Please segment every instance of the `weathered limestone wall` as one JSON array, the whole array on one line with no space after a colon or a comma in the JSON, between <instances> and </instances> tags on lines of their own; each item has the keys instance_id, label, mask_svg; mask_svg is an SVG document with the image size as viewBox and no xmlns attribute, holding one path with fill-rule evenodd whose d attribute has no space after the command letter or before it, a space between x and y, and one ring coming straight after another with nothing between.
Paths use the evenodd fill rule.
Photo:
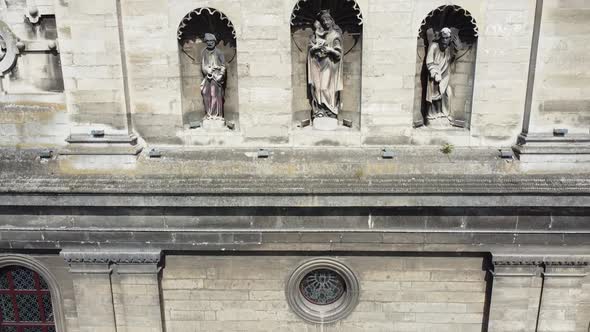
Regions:
<instances>
[{"instance_id":1,"label":"weathered limestone wall","mask_svg":"<svg viewBox=\"0 0 590 332\"><path fill-rule=\"evenodd\" d=\"M0 101L0 147L26 147L53 146L63 144L63 133L69 130L68 118L63 91L64 87L60 62L61 55L48 50L48 42L58 39L53 1L43 0L37 2L39 13L42 17L36 25L30 24L25 18L27 4L26 0L16 0L3 3L0 7L0 20L7 24L14 35L24 43L25 48L17 58L16 65L10 73L1 78Z\"/></svg>"},{"instance_id":2,"label":"weathered limestone wall","mask_svg":"<svg viewBox=\"0 0 590 332\"><path fill-rule=\"evenodd\" d=\"M587 39L590 32L590 3L586 1L569 1L547 0L544 2L539 45L539 51L536 70L535 87L531 118L530 133L552 133L554 128L567 128L572 133L581 133L588 134L590 126L590 75L586 69L590 66L590 56Z\"/></svg>"},{"instance_id":3,"label":"weathered limestone wall","mask_svg":"<svg viewBox=\"0 0 590 332\"><path fill-rule=\"evenodd\" d=\"M285 2L273 1L265 1L247 2L231 0L203 1L169 0L165 6L153 9L161 13L161 8L168 8L168 38L171 38L176 59L179 59L176 35L178 26L184 16L195 9L202 7L214 8L224 13L234 25L237 37L237 74L239 85L237 98L239 117L238 130L228 133L204 133L200 131L186 131L178 133L185 144L210 145L277 144L285 144L289 142L289 133L292 116L289 105L291 105L290 30ZM168 101L173 102L171 96ZM181 99L179 94L176 98Z\"/></svg>"},{"instance_id":4,"label":"weathered limestone wall","mask_svg":"<svg viewBox=\"0 0 590 332\"><path fill-rule=\"evenodd\" d=\"M65 322L66 326L63 332L75 332L79 331L78 316L76 306L75 288L73 282L73 277L70 273L69 269L63 258L58 255L40 255L31 257L42 264L49 270L60 287L62 308L65 318Z\"/></svg>"},{"instance_id":5,"label":"weathered limestone wall","mask_svg":"<svg viewBox=\"0 0 590 332\"><path fill-rule=\"evenodd\" d=\"M429 12L447 2L430 0L400 1L365 0L358 3L363 13L364 23L360 77L353 70L349 73L362 87L360 114L360 130L339 130L335 132L308 132L293 126L293 115L305 102L293 87L292 44L289 22L295 0L244 2L232 0L218 0L213 2L180 0L122 1L122 16L129 82L133 128L147 143L216 146L271 146L280 145L309 146L328 145L347 146L403 144L438 145L446 142L469 146L512 144L519 131L523 111L535 0L519 1L491 1L473 0L459 4L471 12L478 24L480 33L475 81L471 130L454 129L442 131L414 129L412 118L415 90L416 37L420 23ZM194 9L207 6L223 12L233 22L237 35L237 90L228 89L228 93L238 94L227 99L236 101L239 114L237 129L231 132L217 133L188 129L183 108L182 81L179 50L176 35L180 20ZM101 105L103 122L113 122L115 128L125 128L124 107L120 67L115 0L86 6L79 2L62 5L62 20L58 23L66 36L64 52L90 54L97 63L64 63L65 71L71 73L68 87L70 99L70 112L76 121L84 111L85 123L91 125L95 122L87 121L95 106ZM79 83L85 79L93 79L95 91L85 95ZM94 39L82 39L77 36L88 24ZM199 91L192 91L196 95L183 100L200 100ZM101 46L108 45L110 52L101 55ZM347 95L351 105L356 103L354 95ZM81 21L72 19L77 16L85 18ZM90 48L81 46L91 44L96 41ZM80 69L75 76L71 72Z\"/></svg>"},{"instance_id":6,"label":"weathered limestone wall","mask_svg":"<svg viewBox=\"0 0 590 332\"><path fill-rule=\"evenodd\" d=\"M78 0L76 1L55 1L56 15L66 93L68 112L72 124L69 132L62 130L58 132L64 140L70 133L81 134L88 134L93 129L103 129L108 133L127 133L127 123L125 105L125 98L122 75L121 59L116 0Z\"/></svg>"},{"instance_id":7,"label":"weathered limestone wall","mask_svg":"<svg viewBox=\"0 0 590 332\"><path fill-rule=\"evenodd\" d=\"M328 331L482 331L486 284L481 258L373 257L340 257L358 273L361 289L360 302L353 314L342 321L324 328ZM198 256L169 256L162 276L162 292L167 330L174 331L304 331L315 330L315 326L307 324L291 312L285 298L285 284L293 269L307 257L243 256Z\"/></svg>"},{"instance_id":8,"label":"weathered limestone wall","mask_svg":"<svg viewBox=\"0 0 590 332\"><path fill-rule=\"evenodd\" d=\"M496 266L492 289L489 328L489 332L516 332L535 331L537 325L543 282L540 267L532 265L527 265L521 266L517 265L515 266Z\"/></svg>"},{"instance_id":9,"label":"weathered limestone wall","mask_svg":"<svg viewBox=\"0 0 590 332\"><path fill-rule=\"evenodd\" d=\"M176 20L170 18L166 9L170 6L168 0L134 0L132 1L121 1L127 66L128 70L131 110L134 129L138 134L148 142L162 144L175 144L182 143L176 135L182 126L180 66L176 34L180 19Z\"/></svg>"},{"instance_id":10,"label":"weathered limestone wall","mask_svg":"<svg viewBox=\"0 0 590 332\"><path fill-rule=\"evenodd\" d=\"M129 121L136 133L148 143L199 146L290 146L439 145L447 142L462 146L505 146L514 143L523 118L535 4L534 0L517 1L468 0L457 4L470 12L476 20L479 32L475 77L466 87L474 86L470 130L457 129L438 130L412 127L416 91L415 76L417 31L423 18L436 7L453 3L437 0L393 1L387 0L358 0L364 21L362 55L353 55L358 63L350 64L349 79L356 80L351 89L361 89L361 97L348 92L344 99L353 106L360 97L360 119L353 114L356 128L327 132L303 130L293 125L294 116L307 102L295 82L300 82L301 73L292 69L293 47L289 22L296 0L250 2L231 0L198 1L180 0L121 0L120 14L116 0L98 1L38 1L41 12L55 12L66 100L62 94L33 94L27 107L22 106L23 96L8 95L1 97L4 111L0 117L0 146L52 146L64 144L63 140L71 133L87 133L92 129L105 129L110 134L127 133ZM216 133L188 129L187 109L183 109L183 75L176 33L181 19L194 9L206 6L217 9L227 15L234 25L237 35L237 59L232 74L240 85L228 88L230 106L239 114L235 131ZM587 132L590 121L586 111L588 89L584 83L583 67L588 61L585 50L587 7L584 2L548 0L544 3L531 128L531 132L548 132L557 127L567 127L573 132ZM24 1L12 2L2 11L3 18L18 33L28 35L21 18ZM123 40L129 87L130 119L126 114L121 45ZM22 65L28 65L18 72L25 76L35 71L27 55L21 58ZM192 91L196 95L184 97L193 103L201 98L198 91ZM45 77L40 87L52 88ZM119 27L125 37L120 40Z\"/></svg>"},{"instance_id":11,"label":"weathered limestone wall","mask_svg":"<svg viewBox=\"0 0 590 332\"><path fill-rule=\"evenodd\" d=\"M335 323L319 326L305 322L289 308L284 287L292 272L302 263L310 260L313 256L285 255L167 255L164 267L158 263L159 250L149 254L129 248L114 254L102 250L76 252L73 248L62 251L62 257L54 254L29 256L45 267L58 286L61 297L58 302L65 319L63 326L54 307L60 332L102 331L106 332L121 331L278 331L395 331L528 332L537 329L544 332L586 332L590 318L590 279L586 256L509 256L498 258L492 271L487 259L473 256L385 255L344 256L334 257L349 266L358 278L360 286L359 303L349 316Z\"/></svg>"},{"instance_id":12,"label":"weathered limestone wall","mask_svg":"<svg viewBox=\"0 0 590 332\"><path fill-rule=\"evenodd\" d=\"M581 303L582 298L588 296L583 293L583 282L587 272L585 267L567 266L547 266L544 273L543 293L540 305L538 325L537 331L542 332L567 331L584 332L588 330L589 318L587 313L579 312L578 307Z\"/></svg>"},{"instance_id":13,"label":"weathered limestone wall","mask_svg":"<svg viewBox=\"0 0 590 332\"><path fill-rule=\"evenodd\" d=\"M363 58L363 124L361 129L364 134L363 143L368 144L441 144L447 141L457 145L494 145L509 144L518 132L525 100L526 81L534 13L534 1L465 1L457 4L471 13L477 22L480 32L475 76L471 132L464 130L433 131L423 128L411 129L415 81L416 43L417 32L421 22L428 13L439 6L449 4L438 1L371 1L366 18L365 32L366 40Z\"/></svg>"},{"instance_id":14,"label":"weathered limestone wall","mask_svg":"<svg viewBox=\"0 0 590 332\"><path fill-rule=\"evenodd\" d=\"M54 55L43 58L43 66L31 59L39 54L26 54L20 57L15 77L31 83L30 75L38 78L27 91L15 80L13 86L23 91L1 96L0 145L25 147L60 146L70 134L88 134L91 129L105 129L108 134L135 132L149 144L163 145L253 147L272 146L328 146L441 145L448 142L460 146L507 146L515 142L523 118L536 0L467 0L457 4L471 13L479 28L475 76L464 82L456 82L464 73L457 67L454 81L460 103L472 106L470 129L451 128L445 129L413 128L416 87L417 32L424 17L437 7L455 3L438 0L357 0L364 21L362 47L349 54L345 68L349 91L344 93L345 111L354 122L354 128L327 132L297 128L296 123L307 104L301 63L303 59L294 49L289 22L296 0L249 2L233 0L196 1L184 0L155 0L57 1L37 1L42 15L54 13L56 28L48 27L40 32L46 38L58 36L61 70ZM583 68L588 59L584 52L588 6L582 1L547 0L544 4L532 115L531 132L549 132L554 128L564 127L573 132L587 133L589 121ZM186 14L200 7L211 7L223 12L234 23L237 39L237 56L230 68L231 85L228 89L228 111L237 128L223 132L189 129L190 114L199 112L201 96L196 87L201 78L196 65L185 73L177 38L178 25ZM7 2L0 15L20 37L32 38L32 33L23 22L24 0ZM55 91L58 87L52 80L63 77L64 94ZM129 82L128 98L124 90L125 74ZM465 95L473 85L473 99Z\"/></svg>"}]
</instances>

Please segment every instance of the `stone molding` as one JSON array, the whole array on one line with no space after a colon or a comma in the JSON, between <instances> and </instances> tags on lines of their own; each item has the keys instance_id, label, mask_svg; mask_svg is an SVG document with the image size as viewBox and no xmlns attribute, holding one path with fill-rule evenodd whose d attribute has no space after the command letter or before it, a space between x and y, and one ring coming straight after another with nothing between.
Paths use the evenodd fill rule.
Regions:
<instances>
[{"instance_id":1,"label":"stone molding","mask_svg":"<svg viewBox=\"0 0 590 332\"><path fill-rule=\"evenodd\" d=\"M493 255L492 261L494 266L537 266L541 265L550 266L577 266L584 267L589 265L590 261L590 256L580 255L565 256L555 255L544 256L538 255Z\"/></svg>"},{"instance_id":2,"label":"stone molding","mask_svg":"<svg viewBox=\"0 0 590 332\"><path fill-rule=\"evenodd\" d=\"M494 267L492 274L496 277L539 277L542 275L545 277L573 277L582 278L587 275L587 268L590 262L590 256L578 255L565 256L555 255L544 256L536 255L494 255L492 259Z\"/></svg>"},{"instance_id":3,"label":"stone molding","mask_svg":"<svg viewBox=\"0 0 590 332\"><path fill-rule=\"evenodd\" d=\"M61 253L67 263L80 263L103 264L158 264L161 259L161 250L145 251L126 251L122 250L120 251L98 250L73 250L65 249Z\"/></svg>"},{"instance_id":4,"label":"stone molding","mask_svg":"<svg viewBox=\"0 0 590 332\"><path fill-rule=\"evenodd\" d=\"M494 268L491 272L495 278L504 277L522 278L549 277L559 277L582 278L588 275L587 268L590 261L590 256L580 255L572 255L568 256L560 255L550 255L546 256L538 255L494 255L492 261Z\"/></svg>"},{"instance_id":5,"label":"stone molding","mask_svg":"<svg viewBox=\"0 0 590 332\"><path fill-rule=\"evenodd\" d=\"M116 264L119 268L117 269L118 273L154 273L158 271L157 266L161 262L162 250L122 250L78 249L65 249L60 253L64 259L70 266L71 273L110 273L112 270L111 265Z\"/></svg>"}]
</instances>

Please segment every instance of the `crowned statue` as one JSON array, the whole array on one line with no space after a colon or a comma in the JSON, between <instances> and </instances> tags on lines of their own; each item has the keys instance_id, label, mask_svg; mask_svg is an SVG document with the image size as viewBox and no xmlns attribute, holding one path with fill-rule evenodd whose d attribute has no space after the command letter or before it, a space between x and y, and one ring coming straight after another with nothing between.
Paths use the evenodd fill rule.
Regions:
<instances>
[{"instance_id":1,"label":"crowned statue","mask_svg":"<svg viewBox=\"0 0 590 332\"><path fill-rule=\"evenodd\" d=\"M308 83L310 91L310 99L314 128L322 130L333 130L337 128L338 122L338 115L342 107L340 95L343 89L343 43L342 30L335 22L332 16L328 10L322 10L318 15L317 20L314 24L314 32L311 37L309 42L308 61Z\"/></svg>"}]
</instances>

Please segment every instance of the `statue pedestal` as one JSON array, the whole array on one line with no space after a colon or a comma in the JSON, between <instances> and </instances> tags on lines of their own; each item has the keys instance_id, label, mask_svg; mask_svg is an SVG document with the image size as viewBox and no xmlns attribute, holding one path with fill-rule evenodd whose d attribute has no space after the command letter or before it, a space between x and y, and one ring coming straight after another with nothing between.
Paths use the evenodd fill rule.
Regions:
<instances>
[{"instance_id":1,"label":"statue pedestal","mask_svg":"<svg viewBox=\"0 0 590 332\"><path fill-rule=\"evenodd\" d=\"M219 117L220 118L207 118L203 119L202 124L202 128L206 130L218 131L221 130L227 129L226 126L225 120L223 118Z\"/></svg>"},{"instance_id":2,"label":"statue pedestal","mask_svg":"<svg viewBox=\"0 0 590 332\"><path fill-rule=\"evenodd\" d=\"M329 131L336 130L338 127L338 120L335 118L324 117L320 118L315 118L313 121L313 128L317 130Z\"/></svg>"},{"instance_id":3,"label":"statue pedestal","mask_svg":"<svg viewBox=\"0 0 590 332\"><path fill-rule=\"evenodd\" d=\"M428 121L428 127L436 129L444 129L453 128L452 124L449 118L445 117L439 117L441 118L433 119Z\"/></svg>"}]
</instances>

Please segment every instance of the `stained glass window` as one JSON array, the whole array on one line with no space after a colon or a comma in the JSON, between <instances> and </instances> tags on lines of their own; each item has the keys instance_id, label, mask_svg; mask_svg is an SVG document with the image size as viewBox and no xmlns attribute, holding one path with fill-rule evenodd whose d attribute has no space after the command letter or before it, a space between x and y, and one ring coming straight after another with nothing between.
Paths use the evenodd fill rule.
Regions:
<instances>
[{"instance_id":1,"label":"stained glass window","mask_svg":"<svg viewBox=\"0 0 590 332\"><path fill-rule=\"evenodd\" d=\"M56 332L51 301L51 295L46 282L35 272L26 268L15 266L11 266L0 269L0 332Z\"/></svg>"},{"instance_id":2,"label":"stained glass window","mask_svg":"<svg viewBox=\"0 0 590 332\"><path fill-rule=\"evenodd\" d=\"M343 278L336 271L325 269L317 269L319 270L314 270L307 274L302 280L300 286L300 290L305 299L313 304L320 305L328 305L337 302L344 294L346 290L346 284Z\"/></svg>"}]
</instances>

